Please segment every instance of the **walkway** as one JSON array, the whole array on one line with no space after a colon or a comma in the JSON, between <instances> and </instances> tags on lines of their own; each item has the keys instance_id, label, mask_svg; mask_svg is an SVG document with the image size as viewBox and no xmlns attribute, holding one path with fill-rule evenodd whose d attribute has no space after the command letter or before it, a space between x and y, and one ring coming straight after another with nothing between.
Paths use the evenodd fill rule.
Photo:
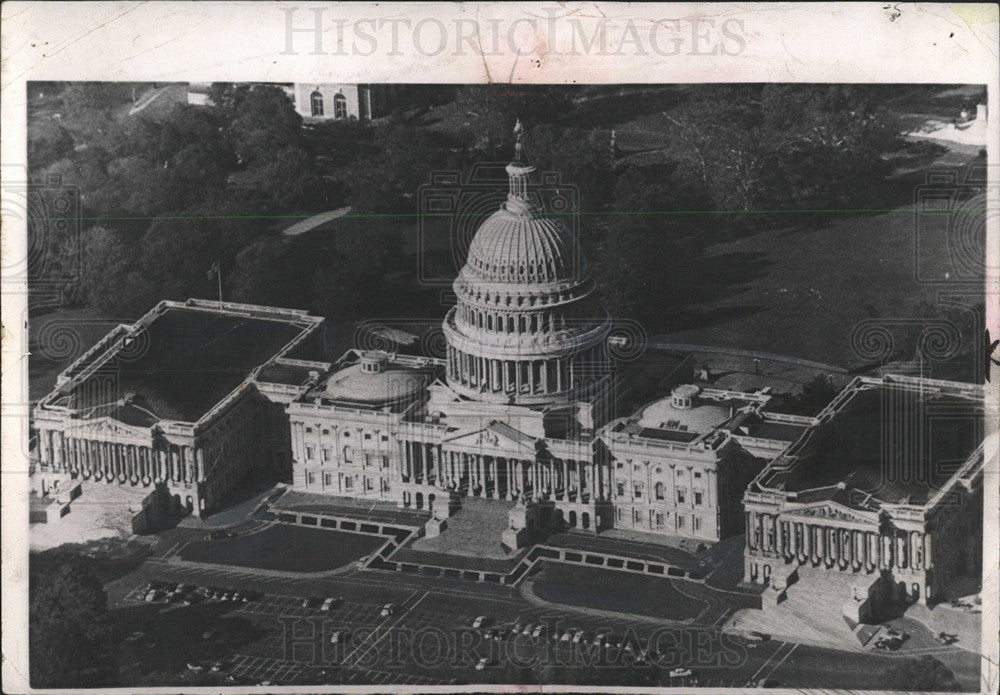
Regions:
<instances>
[{"instance_id":1,"label":"walkway","mask_svg":"<svg viewBox=\"0 0 1000 695\"><path fill-rule=\"evenodd\" d=\"M351 211L351 206L347 206L319 214L300 221L289 227L282 232L286 236L296 236L312 230L336 219L344 216Z\"/></svg>"}]
</instances>

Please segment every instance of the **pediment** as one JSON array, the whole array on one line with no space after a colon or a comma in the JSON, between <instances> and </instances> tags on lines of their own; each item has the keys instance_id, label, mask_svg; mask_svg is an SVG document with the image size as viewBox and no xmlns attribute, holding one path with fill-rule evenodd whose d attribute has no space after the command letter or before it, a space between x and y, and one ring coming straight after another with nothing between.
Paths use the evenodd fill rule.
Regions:
<instances>
[{"instance_id":1,"label":"pediment","mask_svg":"<svg viewBox=\"0 0 1000 695\"><path fill-rule=\"evenodd\" d=\"M518 431L502 423L494 423L484 428L457 433L441 442L446 446L480 449L486 454L494 453L501 455L505 452L514 452L520 455L535 456L534 438Z\"/></svg>"},{"instance_id":2,"label":"pediment","mask_svg":"<svg viewBox=\"0 0 1000 695\"><path fill-rule=\"evenodd\" d=\"M828 502L794 509L790 509L785 512L785 516L816 518L865 524L876 523L877 519L874 515L870 515L848 508L836 503Z\"/></svg>"},{"instance_id":3,"label":"pediment","mask_svg":"<svg viewBox=\"0 0 1000 695\"><path fill-rule=\"evenodd\" d=\"M131 426L109 417L103 417L95 419L82 421L78 424L68 428L65 432L66 436L90 437L127 438L149 440L151 436L149 429Z\"/></svg>"}]
</instances>

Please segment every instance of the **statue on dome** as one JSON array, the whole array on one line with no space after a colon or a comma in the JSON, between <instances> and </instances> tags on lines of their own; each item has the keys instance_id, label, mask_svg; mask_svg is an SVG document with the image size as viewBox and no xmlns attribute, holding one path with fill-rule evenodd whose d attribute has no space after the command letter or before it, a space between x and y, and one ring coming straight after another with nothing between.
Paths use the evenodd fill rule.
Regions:
<instances>
[{"instance_id":1,"label":"statue on dome","mask_svg":"<svg viewBox=\"0 0 1000 695\"><path fill-rule=\"evenodd\" d=\"M519 163L527 163L527 157L524 149L525 129L521 120L517 118L513 131L515 138L515 148L514 162Z\"/></svg>"}]
</instances>

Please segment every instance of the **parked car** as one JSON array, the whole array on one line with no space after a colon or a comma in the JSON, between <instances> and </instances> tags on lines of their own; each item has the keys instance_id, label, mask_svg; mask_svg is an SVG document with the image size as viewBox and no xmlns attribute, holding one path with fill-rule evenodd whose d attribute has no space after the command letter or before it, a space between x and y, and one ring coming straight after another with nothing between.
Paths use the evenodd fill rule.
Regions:
<instances>
[{"instance_id":1,"label":"parked car","mask_svg":"<svg viewBox=\"0 0 1000 695\"><path fill-rule=\"evenodd\" d=\"M327 597L324 601L320 608L321 611L328 611L341 605L343 601L342 597Z\"/></svg>"},{"instance_id":2,"label":"parked car","mask_svg":"<svg viewBox=\"0 0 1000 695\"><path fill-rule=\"evenodd\" d=\"M215 637L218 633L218 629L214 628L211 628L202 633L202 640L207 641Z\"/></svg>"},{"instance_id":3,"label":"parked car","mask_svg":"<svg viewBox=\"0 0 1000 695\"><path fill-rule=\"evenodd\" d=\"M320 604L320 599L316 597L307 597L303 599L302 604L301 603L302 608L311 608L315 607Z\"/></svg>"},{"instance_id":4,"label":"parked car","mask_svg":"<svg viewBox=\"0 0 1000 695\"><path fill-rule=\"evenodd\" d=\"M145 632L137 631L132 633L126 638L126 642L133 643L141 639L145 636Z\"/></svg>"},{"instance_id":5,"label":"parked car","mask_svg":"<svg viewBox=\"0 0 1000 695\"><path fill-rule=\"evenodd\" d=\"M576 630L572 638L572 644L579 644L586 641L587 635L583 630Z\"/></svg>"},{"instance_id":6,"label":"parked car","mask_svg":"<svg viewBox=\"0 0 1000 695\"><path fill-rule=\"evenodd\" d=\"M543 635L544 629L544 625L538 624L531 633L531 637L536 640L540 639Z\"/></svg>"},{"instance_id":7,"label":"parked car","mask_svg":"<svg viewBox=\"0 0 1000 695\"><path fill-rule=\"evenodd\" d=\"M394 614L396 609L396 605L392 603L386 603L383 607L380 613L380 617L388 617Z\"/></svg>"},{"instance_id":8,"label":"parked car","mask_svg":"<svg viewBox=\"0 0 1000 695\"><path fill-rule=\"evenodd\" d=\"M479 615L473 622L472 627L477 629L483 627L487 625L489 621L488 617L484 615Z\"/></svg>"},{"instance_id":9,"label":"parked car","mask_svg":"<svg viewBox=\"0 0 1000 695\"><path fill-rule=\"evenodd\" d=\"M673 668L669 673L669 678L676 678L689 677L693 675L693 671L691 669L683 667Z\"/></svg>"},{"instance_id":10,"label":"parked car","mask_svg":"<svg viewBox=\"0 0 1000 695\"><path fill-rule=\"evenodd\" d=\"M199 672L204 671L204 667L200 664L193 662L188 662L187 665L188 670L195 672Z\"/></svg>"},{"instance_id":11,"label":"parked car","mask_svg":"<svg viewBox=\"0 0 1000 695\"><path fill-rule=\"evenodd\" d=\"M560 637L560 641L567 643L571 641L573 636L573 630L565 630Z\"/></svg>"},{"instance_id":12,"label":"parked car","mask_svg":"<svg viewBox=\"0 0 1000 695\"><path fill-rule=\"evenodd\" d=\"M527 623L524 627L521 633L523 636L527 636L531 635L535 627L533 623Z\"/></svg>"},{"instance_id":13,"label":"parked car","mask_svg":"<svg viewBox=\"0 0 1000 695\"><path fill-rule=\"evenodd\" d=\"M330 641L331 644L338 644L346 641L349 637L350 633L346 630L337 630L332 633L331 632Z\"/></svg>"},{"instance_id":14,"label":"parked car","mask_svg":"<svg viewBox=\"0 0 1000 695\"><path fill-rule=\"evenodd\" d=\"M483 671L493 663L491 659L487 657L481 657L474 668L478 671Z\"/></svg>"}]
</instances>

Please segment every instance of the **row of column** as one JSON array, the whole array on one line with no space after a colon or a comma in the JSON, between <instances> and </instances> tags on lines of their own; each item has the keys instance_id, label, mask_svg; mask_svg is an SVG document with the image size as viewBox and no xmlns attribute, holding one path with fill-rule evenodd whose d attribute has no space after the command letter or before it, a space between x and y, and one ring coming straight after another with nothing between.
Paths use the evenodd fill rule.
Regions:
<instances>
[{"instance_id":1,"label":"row of column","mask_svg":"<svg viewBox=\"0 0 1000 695\"><path fill-rule=\"evenodd\" d=\"M469 305L460 305L456 318L469 326L486 331L498 332L505 335L550 333L567 327L568 321L579 322L579 319L568 318L564 313L555 311L539 312L496 312L475 308Z\"/></svg>"},{"instance_id":2,"label":"row of column","mask_svg":"<svg viewBox=\"0 0 1000 695\"><path fill-rule=\"evenodd\" d=\"M901 570L921 571L925 569L925 558L929 557L930 537L925 533L895 529L889 534L872 530L785 520L774 515L747 511L747 547L751 554L780 557L789 560L831 566L837 564L844 568L850 566L856 570Z\"/></svg>"},{"instance_id":3,"label":"row of column","mask_svg":"<svg viewBox=\"0 0 1000 695\"><path fill-rule=\"evenodd\" d=\"M484 392L519 394L534 394L557 393L567 389L575 374L571 361L559 359L526 361L504 360L475 356L453 349L449 351L448 375L450 379L468 387Z\"/></svg>"},{"instance_id":4,"label":"row of column","mask_svg":"<svg viewBox=\"0 0 1000 695\"><path fill-rule=\"evenodd\" d=\"M67 470L74 475L97 476L144 483L169 481L191 483L205 481L205 465L202 451L189 446L171 445L169 449L162 449L146 446L63 436L60 432L44 431L40 433L39 452L42 464L58 470Z\"/></svg>"},{"instance_id":5,"label":"row of column","mask_svg":"<svg viewBox=\"0 0 1000 695\"><path fill-rule=\"evenodd\" d=\"M401 472L404 482L427 485L434 485L476 496L512 500L524 493L547 496L551 499L563 501L583 501L585 496L605 500L610 488L604 468L595 461L556 459L544 462L455 451L441 451L437 445L420 442L405 441Z\"/></svg>"}]
</instances>

